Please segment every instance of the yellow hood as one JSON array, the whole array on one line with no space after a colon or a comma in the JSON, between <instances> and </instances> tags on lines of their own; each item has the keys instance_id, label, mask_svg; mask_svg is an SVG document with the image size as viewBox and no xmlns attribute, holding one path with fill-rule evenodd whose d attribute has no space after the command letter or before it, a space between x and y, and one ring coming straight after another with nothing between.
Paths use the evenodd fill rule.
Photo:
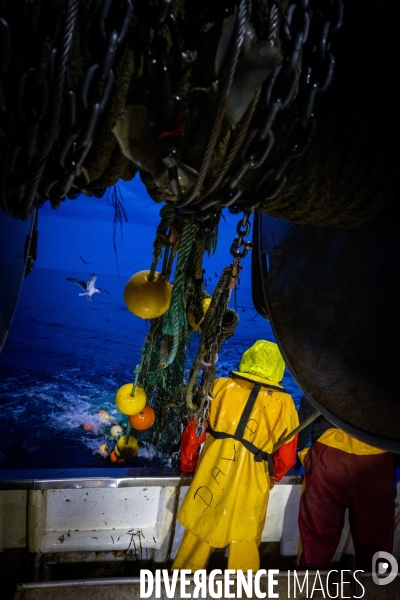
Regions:
<instances>
[{"instance_id":1,"label":"yellow hood","mask_svg":"<svg viewBox=\"0 0 400 600\"><path fill-rule=\"evenodd\" d=\"M242 373L248 373L266 379L274 385L279 385L280 381L282 380L285 368L285 363L277 345L272 342L264 340L259 340L254 345L244 352L239 365L239 371Z\"/></svg>"}]
</instances>

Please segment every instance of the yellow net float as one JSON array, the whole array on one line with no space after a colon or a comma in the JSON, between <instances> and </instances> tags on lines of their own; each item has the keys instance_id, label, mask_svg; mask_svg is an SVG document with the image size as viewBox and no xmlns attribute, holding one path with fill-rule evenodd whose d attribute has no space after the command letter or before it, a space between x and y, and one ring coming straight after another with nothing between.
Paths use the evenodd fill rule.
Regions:
<instances>
[{"instance_id":1,"label":"yellow net float","mask_svg":"<svg viewBox=\"0 0 400 600\"><path fill-rule=\"evenodd\" d=\"M105 457L109 456L110 452L110 450L107 444L105 443L104 443L100 445L98 450L100 454L104 457Z\"/></svg>"},{"instance_id":2,"label":"yellow net float","mask_svg":"<svg viewBox=\"0 0 400 600\"><path fill-rule=\"evenodd\" d=\"M129 436L127 441L127 436L123 435L119 439L114 449L114 452L117 458L128 459L135 458L139 451L139 444L136 438L132 436Z\"/></svg>"},{"instance_id":3,"label":"yellow net float","mask_svg":"<svg viewBox=\"0 0 400 600\"><path fill-rule=\"evenodd\" d=\"M193 331L197 332L201 331L201 326L204 319L204 316L199 321L195 321L194 315L193 315L192 311L188 311L187 318L188 318L188 322ZM206 314L211 302L211 297L206 296L208 297L203 298L202 303L204 315Z\"/></svg>"},{"instance_id":4,"label":"yellow net float","mask_svg":"<svg viewBox=\"0 0 400 600\"><path fill-rule=\"evenodd\" d=\"M136 386L135 394L131 396L134 384L131 382L120 387L116 393L115 402L117 409L125 415L133 415L142 411L146 404L146 394L143 388L139 386Z\"/></svg>"},{"instance_id":5,"label":"yellow net float","mask_svg":"<svg viewBox=\"0 0 400 600\"><path fill-rule=\"evenodd\" d=\"M148 279L150 272L149 270L144 270L135 274L129 279L124 288L124 300L127 307L133 314L143 319L151 319L156 318L164 314L169 308L171 300L172 290L172 286L168 280L161 274L157 272L154 273L154 277L152 281Z\"/></svg>"}]
</instances>

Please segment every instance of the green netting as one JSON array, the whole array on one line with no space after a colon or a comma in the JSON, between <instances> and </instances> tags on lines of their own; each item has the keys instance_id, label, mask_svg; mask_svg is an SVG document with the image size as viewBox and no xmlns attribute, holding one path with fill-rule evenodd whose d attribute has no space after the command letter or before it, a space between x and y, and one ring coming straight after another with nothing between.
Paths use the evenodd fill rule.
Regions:
<instances>
[{"instance_id":1,"label":"green netting","mask_svg":"<svg viewBox=\"0 0 400 600\"><path fill-rule=\"evenodd\" d=\"M175 255L178 257L173 280L173 292L169 311L159 318L152 320L150 329L141 351L141 360L136 369L136 382L145 389L148 404L156 411L156 421L149 430L140 432L135 430L131 432L138 440L152 443L158 451L171 457L173 465L178 461L181 434L188 414L185 398L188 375L191 367L188 363L188 350L196 345L200 335L190 330L187 320L187 310L192 311L197 321L204 317L202 299L206 296L203 274L203 257L205 252L212 254L216 251L217 227L212 231L204 230L196 223L188 221L184 224L176 220L173 210L165 205L160 212L161 221L157 228L151 271L155 271L159 262L163 257L161 272L166 276L170 276Z\"/></svg>"}]
</instances>

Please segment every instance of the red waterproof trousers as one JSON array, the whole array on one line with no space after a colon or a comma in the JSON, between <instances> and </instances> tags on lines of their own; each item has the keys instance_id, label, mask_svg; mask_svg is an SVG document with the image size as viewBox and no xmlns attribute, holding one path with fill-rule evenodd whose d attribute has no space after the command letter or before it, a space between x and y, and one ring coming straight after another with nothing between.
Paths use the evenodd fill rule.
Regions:
<instances>
[{"instance_id":1,"label":"red waterproof trousers","mask_svg":"<svg viewBox=\"0 0 400 600\"><path fill-rule=\"evenodd\" d=\"M349 508L349 521L356 555L357 567L370 572L372 565L372 558L375 552L384 551L391 553L393 549L394 519L393 454L389 453L362 455L351 454L316 441L305 458L305 489L300 499L299 525L302 547L299 566L306 569L324 569L328 568L338 546L344 522L345 509Z\"/></svg>"}]
</instances>

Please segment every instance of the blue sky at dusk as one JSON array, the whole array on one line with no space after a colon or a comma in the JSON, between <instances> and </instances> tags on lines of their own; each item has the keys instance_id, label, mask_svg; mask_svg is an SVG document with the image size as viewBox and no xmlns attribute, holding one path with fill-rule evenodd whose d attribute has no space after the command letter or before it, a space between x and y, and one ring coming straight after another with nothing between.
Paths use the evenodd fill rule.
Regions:
<instances>
[{"instance_id":1,"label":"blue sky at dusk","mask_svg":"<svg viewBox=\"0 0 400 600\"><path fill-rule=\"evenodd\" d=\"M118 275L116 259L113 244L113 232L114 210L112 204L107 202L107 193L101 198L80 196L75 200L65 200L58 209L52 209L48 201L39 211L39 240L36 267L43 268L70 270L72 275L92 272ZM119 186L122 196L122 202L128 221L122 223L122 235L119 224L116 237L117 257L120 277L129 277L136 271L150 268L156 228L159 221L159 211L163 204L156 204L149 196L139 177L137 175L131 182L120 181ZM220 223L218 248L215 257L205 263L207 274L213 278L216 271L219 275L223 268L231 262L230 248L232 241L236 234L236 225L241 215L231 215L226 209ZM247 256L242 274L241 282L244 287L250 287L251 258ZM85 265L78 255L91 264Z\"/></svg>"}]
</instances>

